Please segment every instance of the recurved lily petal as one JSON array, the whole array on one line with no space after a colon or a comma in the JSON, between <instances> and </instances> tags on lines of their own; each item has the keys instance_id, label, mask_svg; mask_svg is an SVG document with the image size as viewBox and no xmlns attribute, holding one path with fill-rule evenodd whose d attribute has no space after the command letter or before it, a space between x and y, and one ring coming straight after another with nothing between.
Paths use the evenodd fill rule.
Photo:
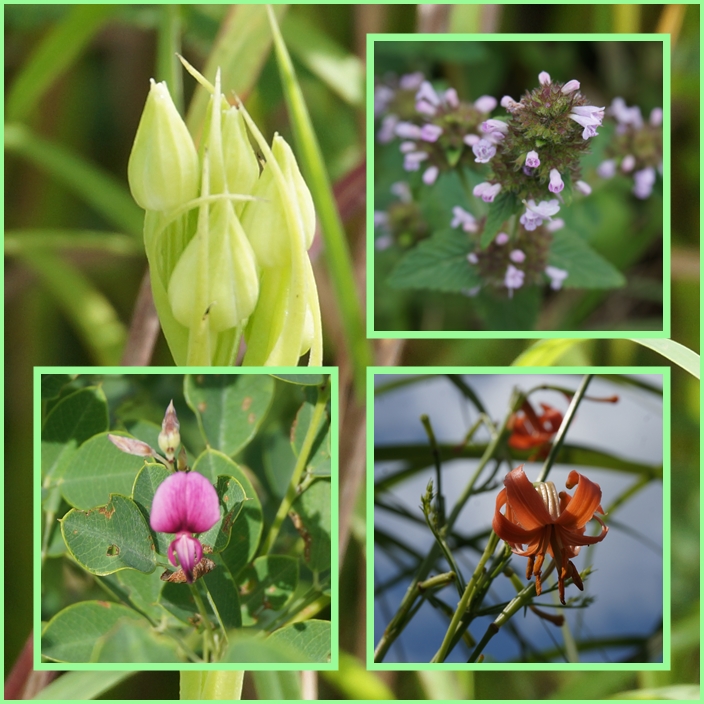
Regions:
<instances>
[{"instance_id":1,"label":"recurved lily petal","mask_svg":"<svg viewBox=\"0 0 704 704\"><path fill-rule=\"evenodd\" d=\"M576 485L577 489L556 522L568 529L583 528L594 515L596 511L603 513L600 505L602 493L599 486L574 470L568 475L567 487L571 488Z\"/></svg>"},{"instance_id":2,"label":"recurved lily petal","mask_svg":"<svg viewBox=\"0 0 704 704\"><path fill-rule=\"evenodd\" d=\"M504 480L507 493L507 500L519 523L525 530L532 530L551 523L551 517L537 492L524 473L523 468L519 467L508 474Z\"/></svg>"}]
</instances>

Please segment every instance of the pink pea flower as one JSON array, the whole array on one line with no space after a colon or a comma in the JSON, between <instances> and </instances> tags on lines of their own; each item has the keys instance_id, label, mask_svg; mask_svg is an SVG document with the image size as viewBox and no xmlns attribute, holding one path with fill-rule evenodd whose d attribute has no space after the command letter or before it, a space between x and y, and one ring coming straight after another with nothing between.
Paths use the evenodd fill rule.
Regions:
<instances>
[{"instance_id":1,"label":"pink pea flower","mask_svg":"<svg viewBox=\"0 0 704 704\"><path fill-rule=\"evenodd\" d=\"M525 165L531 168L537 168L540 164L540 160L538 155L536 151L530 150L526 156Z\"/></svg>"},{"instance_id":2,"label":"pink pea flower","mask_svg":"<svg viewBox=\"0 0 704 704\"><path fill-rule=\"evenodd\" d=\"M175 536L168 549L168 559L175 566L180 566L189 584L193 582L193 570L203 557L203 549L201 543L193 534L203 533L213 527L220 519L220 510L218 497L215 488L204 476L196 472L176 472L165 479L155 491L149 523L154 531L166 533L174 533Z\"/></svg>"},{"instance_id":3,"label":"pink pea flower","mask_svg":"<svg viewBox=\"0 0 704 704\"><path fill-rule=\"evenodd\" d=\"M556 194L561 192L564 188L564 183L559 172L555 169L551 169L550 174L550 182L548 187L549 191Z\"/></svg>"}]
</instances>

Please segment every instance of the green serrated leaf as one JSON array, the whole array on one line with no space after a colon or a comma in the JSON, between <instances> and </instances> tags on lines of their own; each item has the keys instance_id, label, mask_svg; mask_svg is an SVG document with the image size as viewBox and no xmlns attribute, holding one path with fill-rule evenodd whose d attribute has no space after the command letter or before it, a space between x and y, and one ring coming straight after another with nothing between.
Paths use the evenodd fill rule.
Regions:
<instances>
[{"instance_id":1,"label":"green serrated leaf","mask_svg":"<svg viewBox=\"0 0 704 704\"><path fill-rule=\"evenodd\" d=\"M186 375L184 383L184 391L187 403L196 415L205 442L211 447L231 456L240 451L254 436L261 424L270 406L274 391L274 380L268 375L239 374L235 375L212 375Z\"/></svg>"},{"instance_id":2,"label":"green serrated leaf","mask_svg":"<svg viewBox=\"0 0 704 704\"><path fill-rule=\"evenodd\" d=\"M107 437L107 433L99 433L83 443L73 455L63 471L63 477L58 480L62 495L69 504L79 509L89 509L106 503L112 493L130 495L135 478L144 464L144 458L124 453L117 449Z\"/></svg>"},{"instance_id":3,"label":"green serrated leaf","mask_svg":"<svg viewBox=\"0 0 704 704\"><path fill-rule=\"evenodd\" d=\"M570 272L562 285L566 288L588 288L593 289L622 287L626 281L624 276L614 266L595 251L579 236L567 230L560 230L554 236L550 251L549 261L551 265Z\"/></svg>"},{"instance_id":4,"label":"green serrated leaf","mask_svg":"<svg viewBox=\"0 0 704 704\"><path fill-rule=\"evenodd\" d=\"M116 603L103 601L83 601L65 608L50 620L42 633L41 650L43 656L53 661L77 663L94 661L94 651L100 638L109 632L119 622L124 619L149 624L137 612L130 608Z\"/></svg>"},{"instance_id":5,"label":"green serrated leaf","mask_svg":"<svg viewBox=\"0 0 704 704\"><path fill-rule=\"evenodd\" d=\"M71 509L61 521L61 530L68 549L77 562L90 572L97 575L107 575L122 569L131 568L147 573L153 571L156 565L154 545L149 528L138 506L132 499L115 493L108 504L86 511Z\"/></svg>"},{"instance_id":6,"label":"green serrated leaf","mask_svg":"<svg viewBox=\"0 0 704 704\"><path fill-rule=\"evenodd\" d=\"M465 232L447 229L437 232L430 238L420 243L406 254L396 266L388 279L388 285L393 288L407 288L426 289L450 292L459 292L479 286L481 282L477 269L468 263L467 256L471 247Z\"/></svg>"},{"instance_id":7,"label":"green serrated leaf","mask_svg":"<svg viewBox=\"0 0 704 704\"><path fill-rule=\"evenodd\" d=\"M331 562L331 484L329 480L320 479L315 481L296 499L291 508L293 514L292 519L297 530L304 540L304 563L313 571L322 571L330 568Z\"/></svg>"},{"instance_id":8,"label":"green serrated leaf","mask_svg":"<svg viewBox=\"0 0 704 704\"><path fill-rule=\"evenodd\" d=\"M46 418L42 429L41 450L41 460L42 476L54 480L61 476L68 462L81 444L93 436L108 429L108 416L107 401L101 388L89 387L75 392L60 400L53 408Z\"/></svg>"},{"instance_id":9,"label":"green serrated leaf","mask_svg":"<svg viewBox=\"0 0 704 704\"><path fill-rule=\"evenodd\" d=\"M242 621L245 626L255 624L262 612L266 609L277 611L282 609L291 599L298 583L298 562L295 558L279 555L268 555L256 559L252 565L244 570L238 579L240 586L239 592L242 605Z\"/></svg>"},{"instance_id":10,"label":"green serrated leaf","mask_svg":"<svg viewBox=\"0 0 704 704\"><path fill-rule=\"evenodd\" d=\"M331 653L331 624L327 621L311 619L306 621L292 624L276 631L266 640L270 643L280 643L300 653L301 661L321 663L330 661Z\"/></svg>"},{"instance_id":11,"label":"green serrated leaf","mask_svg":"<svg viewBox=\"0 0 704 704\"><path fill-rule=\"evenodd\" d=\"M503 192L498 195L490 205L487 217L481 237L480 245L481 249L486 249L501 229L504 224L509 218L520 210L518 202L514 194L510 192Z\"/></svg>"}]
</instances>

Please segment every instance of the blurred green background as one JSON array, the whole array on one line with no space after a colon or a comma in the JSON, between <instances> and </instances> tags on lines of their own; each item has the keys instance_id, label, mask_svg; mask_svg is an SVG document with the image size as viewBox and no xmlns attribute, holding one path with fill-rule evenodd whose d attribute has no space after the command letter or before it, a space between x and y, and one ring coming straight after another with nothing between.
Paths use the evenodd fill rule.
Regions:
<instances>
[{"instance_id":1,"label":"blurred green background","mask_svg":"<svg viewBox=\"0 0 704 704\"><path fill-rule=\"evenodd\" d=\"M127 193L126 170L128 155L156 61L159 30L167 6L53 6L5 5L6 162L5 170L5 673L9 673L31 629L32 366L37 365L114 364L120 359L145 263L140 240L141 214ZM461 31L466 32L668 32L672 34L672 338L699 351L699 90L700 9L698 5L468 5L446 6L386 5L289 6L281 22L337 194L363 292L364 252L364 179L359 170L364 154L363 59L367 32ZM699 383L677 367L673 371L673 561L672 568L673 670L668 673L477 673L365 673L364 537L363 486L353 480L360 467L352 452L342 455L341 491L349 506L358 497L341 571L341 672L321 675L317 682L319 698L490 699L601 698L632 689L699 685ZM523 340L427 341L376 343L377 363L428 365L508 365L532 343ZM316 269L326 331L327 363L341 365L342 444L349 447L364 433L362 400L345 391L350 364L339 343L340 315L328 295L325 266L319 261ZM662 365L662 357L631 342L594 340L542 353L537 364ZM229 12L236 19L243 6L179 6L184 56L201 69ZM274 127L289 136L276 66L269 55L246 102L267 135ZM176 673L141 673L103 695L111 699L173 699L179 695ZM86 175L77 165L94 164L108 180L109 204L86 200ZM30 60L49 41L58 41L61 58L34 74ZM160 340L151 362L169 365L170 355ZM99 231L98 241L77 237L76 232ZM243 696L257 696L248 678ZM188 100L194 84L184 79L185 95ZM68 23L73 32L61 35Z\"/></svg>"}]
</instances>

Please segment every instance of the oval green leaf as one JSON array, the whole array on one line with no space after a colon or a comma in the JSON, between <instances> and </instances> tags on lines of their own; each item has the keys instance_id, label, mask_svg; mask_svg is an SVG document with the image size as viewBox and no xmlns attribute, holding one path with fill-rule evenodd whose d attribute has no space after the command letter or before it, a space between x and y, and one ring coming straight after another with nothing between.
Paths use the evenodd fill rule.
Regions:
<instances>
[{"instance_id":1,"label":"oval green leaf","mask_svg":"<svg viewBox=\"0 0 704 704\"><path fill-rule=\"evenodd\" d=\"M196 415L204 439L209 446L231 456L240 451L253 437L264 418L272 401L274 390L274 380L268 375L257 375L249 374L227 375L185 375L184 391L187 402Z\"/></svg>"},{"instance_id":2,"label":"oval green leaf","mask_svg":"<svg viewBox=\"0 0 704 704\"><path fill-rule=\"evenodd\" d=\"M81 445L68 462L61 478L57 482L66 501L75 508L86 510L106 503L112 493L130 495L135 478L144 464L144 458L124 453L117 449L107 437L107 433L101 433L94 436Z\"/></svg>"},{"instance_id":3,"label":"oval green leaf","mask_svg":"<svg viewBox=\"0 0 704 704\"><path fill-rule=\"evenodd\" d=\"M298 561L292 557L277 555L268 555L256 559L253 564L243 571L238 580L240 597L242 604L242 621L245 626L254 624L265 609L270 609L276 611L282 609L291 599L298 583Z\"/></svg>"},{"instance_id":4,"label":"oval green leaf","mask_svg":"<svg viewBox=\"0 0 704 704\"><path fill-rule=\"evenodd\" d=\"M154 545L149 528L137 504L132 499L115 493L107 505L85 511L71 509L61 521L61 530L68 549L77 562L90 572L97 575L107 575L122 569L132 568L145 573L152 572L156 565Z\"/></svg>"},{"instance_id":5,"label":"oval green leaf","mask_svg":"<svg viewBox=\"0 0 704 704\"><path fill-rule=\"evenodd\" d=\"M299 653L299 662L313 662L320 663L329 662L331 657L331 624L327 621L313 619L292 624L276 631L267 639L268 643L281 644Z\"/></svg>"},{"instance_id":6,"label":"oval green leaf","mask_svg":"<svg viewBox=\"0 0 704 704\"><path fill-rule=\"evenodd\" d=\"M294 502L289 514L304 542L304 563L313 571L329 570L331 563L331 481L323 479L315 480Z\"/></svg>"},{"instance_id":7,"label":"oval green leaf","mask_svg":"<svg viewBox=\"0 0 704 704\"><path fill-rule=\"evenodd\" d=\"M77 663L94 661L94 652L100 638L109 632L120 620L131 620L148 624L144 618L131 608L111 602L101 601L83 601L65 608L50 620L43 631L41 641L41 654L52 661Z\"/></svg>"}]
</instances>

